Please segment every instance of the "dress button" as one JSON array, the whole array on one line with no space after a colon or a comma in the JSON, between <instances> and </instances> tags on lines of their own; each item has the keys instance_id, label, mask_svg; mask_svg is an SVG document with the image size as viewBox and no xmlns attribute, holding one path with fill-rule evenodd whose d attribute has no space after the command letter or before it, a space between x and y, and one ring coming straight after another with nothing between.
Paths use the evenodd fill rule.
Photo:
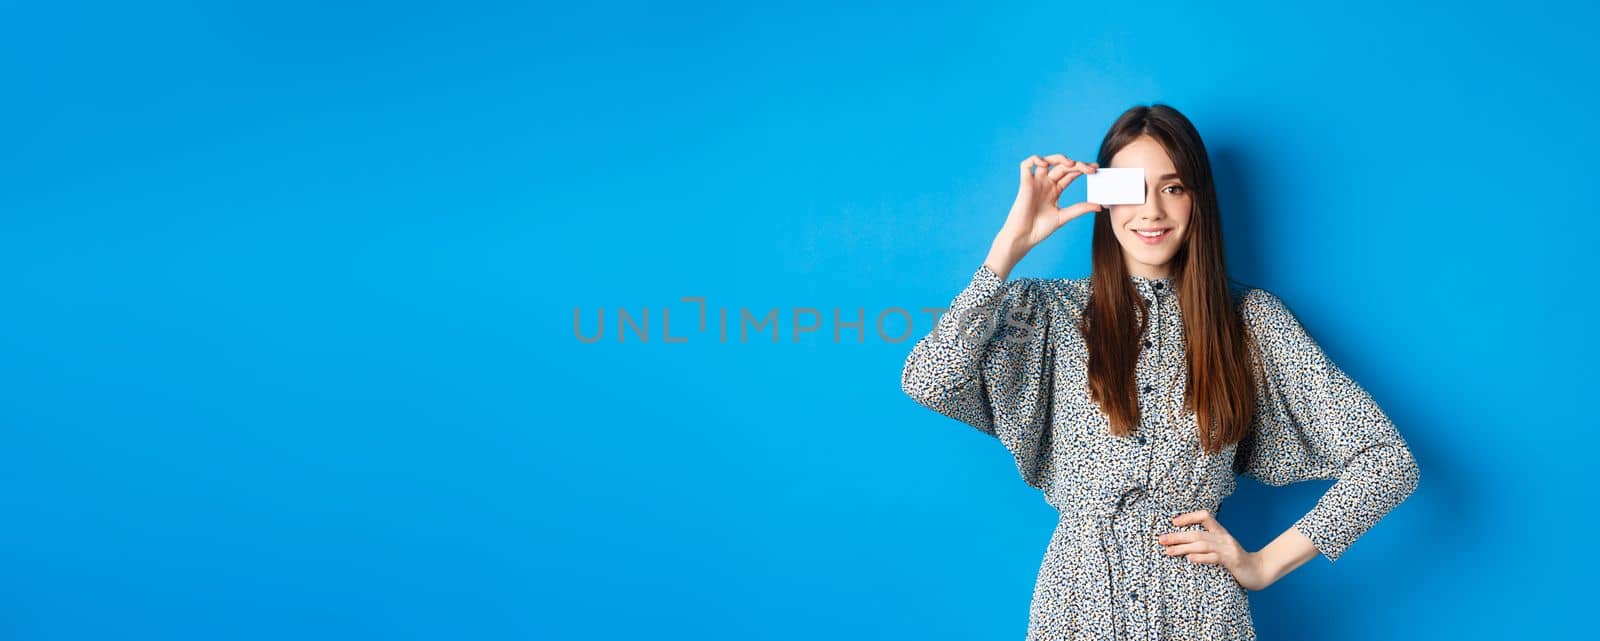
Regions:
<instances>
[{"instance_id":1,"label":"dress button","mask_svg":"<svg viewBox=\"0 0 1600 641\"><path fill-rule=\"evenodd\" d=\"M1137 442L1141 445L1144 445L1146 442L1145 436L1143 434L1139 434L1136 438Z\"/></svg>"},{"instance_id":2,"label":"dress button","mask_svg":"<svg viewBox=\"0 0 1600 641\"><path fill-rule=\"evenodd\" d=\"M1155 282L1154 281L1153 286L1158 289L1162 288L1163 286L1161 282Z\"/></svg>"},{"instance_id":3,"label":"dress button","mask_svg":"<svg viewBox=\"0 0 1600 641\"><path fill-rule=\"evenodd\" d=\"M1143 343L1144 347L1148 348L1152 346L1152 345L1151 341L1147 340Z\"/></svg>"},{"instance_id":4,"label":"dress button","mask_svg":"<svg viewBox=\"0 0 1600 641\"><path fill-rule=\"evenodd\" d=\"M1153 386L1149 385L1147 385L1143 387L1143 391L1148 393L1153 391Z\"/></svg>"},{"instance_id":5,"label":"dress button","mask_svg":"<svg viewBox=\"0 0 1600 641\"><path fill-rule=\"evenodd\" d=\"M1135 592L1130 592L1130 598L1134 600L1138 600L1138 594L1135 590Z\"/></svg>"}]
</instances>

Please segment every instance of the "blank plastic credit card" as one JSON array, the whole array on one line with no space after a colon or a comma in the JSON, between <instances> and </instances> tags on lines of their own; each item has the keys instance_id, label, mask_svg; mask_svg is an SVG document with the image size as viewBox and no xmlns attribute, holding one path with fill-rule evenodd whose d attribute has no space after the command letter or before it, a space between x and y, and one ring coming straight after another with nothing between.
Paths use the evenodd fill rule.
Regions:
<instances>
[{"instance_id":1,"label":"blank plastic credit card","mask_svg":"<svg viewBox=\"0 0 1600 641\"><path fill-rule=\"evenodd\" d=\"M1143 204L1145 196L1145 170L1141 166L1127 168L1099 168L1093 173L1085 174L1087 181L1087 202L1105 205L1120 204Z\"/></svg>"}]
</instances>

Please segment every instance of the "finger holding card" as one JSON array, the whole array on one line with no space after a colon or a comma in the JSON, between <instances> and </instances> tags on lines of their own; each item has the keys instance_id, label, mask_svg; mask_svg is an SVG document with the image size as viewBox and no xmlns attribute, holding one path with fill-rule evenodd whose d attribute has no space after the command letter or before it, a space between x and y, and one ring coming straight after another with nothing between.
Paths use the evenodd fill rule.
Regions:
<instances>
[{"instance_id":1,"label":"finger holding card","mask_svg":"<svg viewBox=\"0 0 1600 641\"><path fill-rule=\"evenodd\" d=\"M1017 260L1067 222L1090 211L1104 211L1101 206L1088 202L1077 203L1067 207L1059 207L1059 199L1066 186L1079 175L1092 175L1099 170L1098 165L1069 159L1062 154L1052 154L1044 157L1030 156L1019 163L1020 175L1018 194L991 251L991 270L1003 277Z\"/></svg>"}]
</instances>

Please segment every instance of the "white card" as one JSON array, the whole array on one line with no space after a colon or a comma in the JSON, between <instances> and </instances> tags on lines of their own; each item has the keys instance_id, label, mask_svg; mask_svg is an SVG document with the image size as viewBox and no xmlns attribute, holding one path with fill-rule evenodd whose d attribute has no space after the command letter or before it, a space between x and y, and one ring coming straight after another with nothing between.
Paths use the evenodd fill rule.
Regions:
<instances>
[{"instance_id":1,"label":"white card","mask_svg":"<svg viewBox=\"0 0 1600 641\"><path fill-rule=\"evenodd\" d=\"M1143 167L1129 167L1127 168L1100 168L1094 173L1085 174L1087 181L1087 202L1105 205L1120 204L1143 204L1145 196L1145 172Z\"/></svg>"}]
</instances>

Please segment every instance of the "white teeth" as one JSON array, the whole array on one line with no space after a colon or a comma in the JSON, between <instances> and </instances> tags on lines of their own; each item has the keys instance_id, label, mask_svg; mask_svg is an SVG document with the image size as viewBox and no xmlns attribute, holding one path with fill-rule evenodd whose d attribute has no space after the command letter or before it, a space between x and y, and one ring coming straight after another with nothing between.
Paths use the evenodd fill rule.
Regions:
<instances>
[{"instance_id":1,"label":"white teeth","mask_svg":"<svg viewBox=\"0 0 1600 641\"><path fill-rule=\"evenodd\" d=\"M1137 230L1135 231L1142 236L1149 237L1157 237L1163 234L1166 230L1151 231Z\"/></svg>"}]
</instances>

